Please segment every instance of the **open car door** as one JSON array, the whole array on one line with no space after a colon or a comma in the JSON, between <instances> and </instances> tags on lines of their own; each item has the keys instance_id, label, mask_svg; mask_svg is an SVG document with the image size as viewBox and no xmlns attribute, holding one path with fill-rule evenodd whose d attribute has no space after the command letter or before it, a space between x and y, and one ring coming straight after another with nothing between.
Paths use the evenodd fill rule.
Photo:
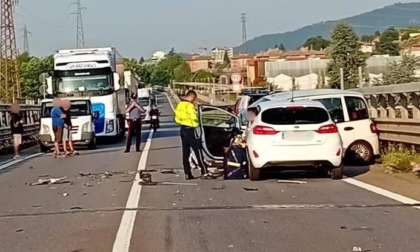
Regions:
<instances>
[{"instance_id":1,"label":"open car door","mask_svg":"<svg viewBox=\"0 0 420 252\"><path fill-rule=\"evenodd\" d=\"M233 131L240 128L238 117L231 113L221 108L207 105L199 105L198 110L201 131L200 134L200 138L206 159L212 163L212 166L218 168L223 166L223 161L225 154L224 148L230 145L230 137Z\"/></svg>"}]
</instances>

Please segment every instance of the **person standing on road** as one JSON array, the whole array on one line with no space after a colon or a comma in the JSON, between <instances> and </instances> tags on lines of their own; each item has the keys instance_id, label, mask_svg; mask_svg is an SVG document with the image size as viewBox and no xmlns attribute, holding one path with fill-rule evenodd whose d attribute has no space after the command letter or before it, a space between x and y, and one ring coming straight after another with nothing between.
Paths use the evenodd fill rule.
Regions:
<instances>
[{"instance_id":1,"label":"person standing on road","mask_svg":"<svg viewBox=\"0 0 420 252\"><path fill-rule=\"evenodd\" d=\"M63 135L63 147L66 156L75 155L77 154L74 149L72 138L72 131L71 133L72 125L70 113L71 103L69 100L64 100L63 103L63 107L61 108L65 116L64 120ZM70 151L69 153L68 149L69 147Z\"/></svg>"},{"instance_id":2,"label":"person standing on road","mask_svg":"<svg viewBox=\"0 0 420 252\"><path fill-rule=\"evenodd\" d=\"M51 111L52 124L53 128L54 136L54 156L55 158L60 155L60 143L62 142L64 123L64 118L66 118L66 116L63 112L61 108L63 104L62 103L61 99L57 98L56 97L53 101L53 107Z\"/></svg>"},{"instance_id":3,"label":"person standing on road","mask_svg":"<svg viewBox=\"0 0 420 252\"><path fill-rule=\"evenodd\" d=\"M196 91L191 90L186 93L185 100L178 103L175 110L175 122L181 126L180 133L182 144L183 164L185 176L186 180L194 179L191 170L190 159L191 149L192 149L197 159L198 164L201 169L201 179L208 179L212 177L208 174L207 167L201 149L201 144L197 133L197 129L199 126L198 116L194 104L194 102L197 97Z\"/></svg>"},{"instance_id":4,"label":"person standing on road","mask_svg":"<svg viewBox=\"0 0 420 252\"><path fill-rule=\"evenodd\" d=\"M23 121L20 112L20 108L19 104L15 103L11 106L11 122L10 120L11 131L13 138L14 155L13 159L18 159L22 158L19 154L19 150L20 146L22 143L22 137L24 132L23 125Z\"/></svg>"},{"instance_id":5,"label":"person standing on road","mask_svg":"<svg viewBox=\"0 0 420 252\"><path fill-rule=\"evenodd\" d=\"M136 134L136 152L140 152L141 136L141 130L142 126L141 119L142 121L141 115L146 112L144 108L139 104L137 100L137 96L133 93L131 96L131 101L127 109L127 112L129 112L128 126L127 141L126 146L125 153L129 153L131 148L132 140L134 133Z\"/></svg>"}]
</instances>

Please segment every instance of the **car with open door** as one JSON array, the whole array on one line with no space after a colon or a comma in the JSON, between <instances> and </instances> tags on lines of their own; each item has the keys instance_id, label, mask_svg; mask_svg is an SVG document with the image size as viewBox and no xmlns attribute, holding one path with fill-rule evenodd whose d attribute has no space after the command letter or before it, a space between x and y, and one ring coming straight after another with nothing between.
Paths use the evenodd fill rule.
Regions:
<instances>
[{"instance_id":1,"label":"car with open door","mask_svg":"<svg viewBox=\"0 0 420 252\"><path fill-rule=\"evenodd\" d=\"M223 168L223 161L225 154L225 150L224 148L229 146L231 134L235 129L239 129L239 121L237 116L221 108L207 105L199 105L198 110L200 125L200 136L206 160L211 163L211 167L218 168Z\"/></svg>"}]
</instances>

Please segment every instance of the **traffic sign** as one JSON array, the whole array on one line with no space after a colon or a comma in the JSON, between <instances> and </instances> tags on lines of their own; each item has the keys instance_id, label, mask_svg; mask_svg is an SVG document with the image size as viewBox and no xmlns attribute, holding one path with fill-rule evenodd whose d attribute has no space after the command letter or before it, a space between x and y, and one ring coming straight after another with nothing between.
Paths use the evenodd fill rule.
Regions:
<instances>
[{"instance_id":1,"label":"traffic sign","mask_svg":"<svg viewBox=\"0 0 420 252\"><path fill-rule=\"evenodd\" d=\"M235 92L240 92L241 90L241 85L237 83L232 85L232 90Z\"/></svg>"},{"instance_id":2,"label":"traffic sign","mask_svg":"<svg viewBox=\"0 0 420 252\"><path fill-rule=\"evenodd\" d=\"M242 78L241 74L237 73L233 73L231 76L232 84L237 84L241 83L242 79Z\"/></svg>"},{"instance_id":3,"label":"traffic sign","mask_svg":"<svg viewBox=\"0 0 420 252\"><path fill-rule=\"evenodd\" d=\"M39 81L41 84L45 84L48 82L46 81L49 76L47 73L43 73L42 74L41 73L39 77Z\"/></svg>"}]
</instances>

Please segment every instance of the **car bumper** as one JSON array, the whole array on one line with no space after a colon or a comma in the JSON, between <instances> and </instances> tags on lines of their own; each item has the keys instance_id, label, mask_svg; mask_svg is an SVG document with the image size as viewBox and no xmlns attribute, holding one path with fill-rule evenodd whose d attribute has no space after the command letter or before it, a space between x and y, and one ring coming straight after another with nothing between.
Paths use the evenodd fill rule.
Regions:
<instances>
[{"instance_id":1,"label":"car bumper","mask_svg":"<svg viewBox=\"0 0 420 252\"><path fill-rule=\"evenodd\" d=\"M89 145L94 138L95 137L93 132L82 133L80 139L73 139L72 141L74 145ZM39 135L39 140L42 145L48 147L52 147L54 144L53 137L50 135L46 134L43 134Z\"/></svg>"},{"instance_id":2,"label":"car bumper","mask_svg":"<svg viewBox=\"0 0 420 252\"><path fill-rule=\"evenodd\" d=\"M255 168L259 169L271 167L291 167L314 166L330 166L337 167L342 164L343 156L343 150L341 146L332 147L331 145L327 146L293 146L271 147L268 152L266 147L261 149L249 147L249 152L250 160Z\"/></svg>"}]
</instances>

